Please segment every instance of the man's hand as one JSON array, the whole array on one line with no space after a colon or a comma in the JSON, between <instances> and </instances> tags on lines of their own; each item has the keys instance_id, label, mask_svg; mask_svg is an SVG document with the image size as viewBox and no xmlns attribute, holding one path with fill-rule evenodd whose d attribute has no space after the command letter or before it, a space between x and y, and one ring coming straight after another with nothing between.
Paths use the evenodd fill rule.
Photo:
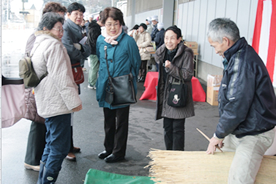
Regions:
<instances>
[{"instance_id":1,"label":"man's hand","mask_svg":"<svg viewBox=\"0 0 276 184\"><path fill-rule=\"evenodd\" d=\"M214 154L214 153L216 149L216 146L217 144L219 148L222 148L223 145L222 140L223 142L222 138L221 140L214 137L213 136L210 140L207 151L206 150L207 154Z\"/></svg>"}]
</instances>

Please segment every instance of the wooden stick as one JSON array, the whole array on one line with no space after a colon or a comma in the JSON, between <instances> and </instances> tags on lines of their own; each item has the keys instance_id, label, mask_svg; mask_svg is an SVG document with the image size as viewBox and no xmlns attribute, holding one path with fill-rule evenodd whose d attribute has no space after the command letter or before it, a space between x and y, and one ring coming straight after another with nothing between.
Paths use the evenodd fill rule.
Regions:
<instances>
[{"instance_id":1,"label":"wooden stick","mask_svg":"<svg viewBox=\"0 0 276 184\"><path fill-rule=\"evenodd\" d=\"M210 143L210 138L203 133L202 131L197 128L196 129L207 139Z\"/></svg>"},{"instance_id":2,"label":"wooden stick","mask_svg":"<svg viewBox=\"0 0 276 184\"><path fill-rule=\"evenodd\" d=\"M210 138L203 133L202 131L197 128L196 129L207 139L210 143ZM223 151L218 147L220 146L216 145L216 148L220 150L222 153Z\"/></svg>"}]
</instances>

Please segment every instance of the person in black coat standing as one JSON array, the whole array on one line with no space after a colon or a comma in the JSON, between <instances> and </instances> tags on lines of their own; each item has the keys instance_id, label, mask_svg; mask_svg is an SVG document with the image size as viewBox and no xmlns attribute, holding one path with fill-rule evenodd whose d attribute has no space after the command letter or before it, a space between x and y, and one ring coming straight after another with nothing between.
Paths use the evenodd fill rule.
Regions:
<instances>
[{"instance_id":1,"label":"person in black coat standing","mask_svg":"<svg viewBox=\"0 0 276 184\"><path fill-rule=\"evenodd\" d=\"M164 24L162 23L158 23L157 26L158 31L154 40L155 41L156 49L156 50L161 46L164 44L164 33L165 35ZM158 71L158 63L156 63L157 73Z\"/></svg>"},{"instance_id":2,"label":"person in black coat standing","mask_svg":"<svg viewBox=\"0 0 276 184\"><path fill-rule=\"evenodd\" d=\"M91 49L91 54L89 57L90 67L88 75L88 88L91 89L96 89L97 73L98 75L99 67L99 62L98 58L96 54L96 44L98 36L101 35L101 27L104 26L101 22L101 16L99 13L99 19L97 20L92 20L90 24L88 26L88 37L87 42Z\"/></svg>"},{"instance_id":3,"label":"person in black coat standing","mask_svg":"<svg viewBox=\"0 0 276 184\"><path fill-rule=\"evenodd\" d=\"M150 32L151 36L153 42L155 38L157 33L158 33L157 25L158 21L158 16L156 15L151 18L152 24L152 28L153 26L152 30L151 34Z\"/></svg>"},{"instance_id":4,"label":"person in black coat standing","mask_svg":"<svg viewBox=\"0 0 276 184\"><path fill-rule=\"evenodd\" d=\"M164 44L164 33L165 35L164 24L162 23L158 23L157 26L157 28L159 32L158 31L154 40L156 45L156 50L162 45Z\"/></svg>"}]
</instances>

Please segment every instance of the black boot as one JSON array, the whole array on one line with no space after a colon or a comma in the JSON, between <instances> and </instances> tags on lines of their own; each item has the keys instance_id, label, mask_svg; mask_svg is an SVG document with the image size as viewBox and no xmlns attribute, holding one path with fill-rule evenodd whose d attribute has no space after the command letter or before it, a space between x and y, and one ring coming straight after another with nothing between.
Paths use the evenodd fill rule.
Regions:
<instances>
[{"instance_id":1,"label":"black boot","mask_svg":"<svg viewBox=\"0 0 276 184\"><path fill-rule=\"evenodd\" d=\"M57 179L59 173L50 173L45 166L44 168L42 182L43 180L43 184L54 184Z\"/></svg>"},{"instance_id":2,"label":"black boot","mask_svg":"<svg viewBox=\"0 0 276 184\"><path fill-rule=\"evenodd\" d=\"M40 160L40 164L39 177L37 183L38 184L42 184L43 170L44 172L45 163L41 161Z\"/></svg>"}]
</instances>

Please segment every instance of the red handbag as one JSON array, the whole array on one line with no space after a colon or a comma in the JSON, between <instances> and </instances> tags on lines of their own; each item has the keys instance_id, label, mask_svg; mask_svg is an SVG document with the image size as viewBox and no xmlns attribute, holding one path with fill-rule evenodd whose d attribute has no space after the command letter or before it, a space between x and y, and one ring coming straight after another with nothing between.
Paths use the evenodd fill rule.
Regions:
<instances>
[{"instance_id":1,"label":"red handbag","mask_svg":"<svg viewBox=\"0 0 276 184\"><path fill-rule=\"evenodd\" d=\"M74 79L76 84L80 84L84 82L84 76L82 68L80 65L80 63L75 63L77 64L72 64L72 70Z\"/></svg>"}]
</instances>

